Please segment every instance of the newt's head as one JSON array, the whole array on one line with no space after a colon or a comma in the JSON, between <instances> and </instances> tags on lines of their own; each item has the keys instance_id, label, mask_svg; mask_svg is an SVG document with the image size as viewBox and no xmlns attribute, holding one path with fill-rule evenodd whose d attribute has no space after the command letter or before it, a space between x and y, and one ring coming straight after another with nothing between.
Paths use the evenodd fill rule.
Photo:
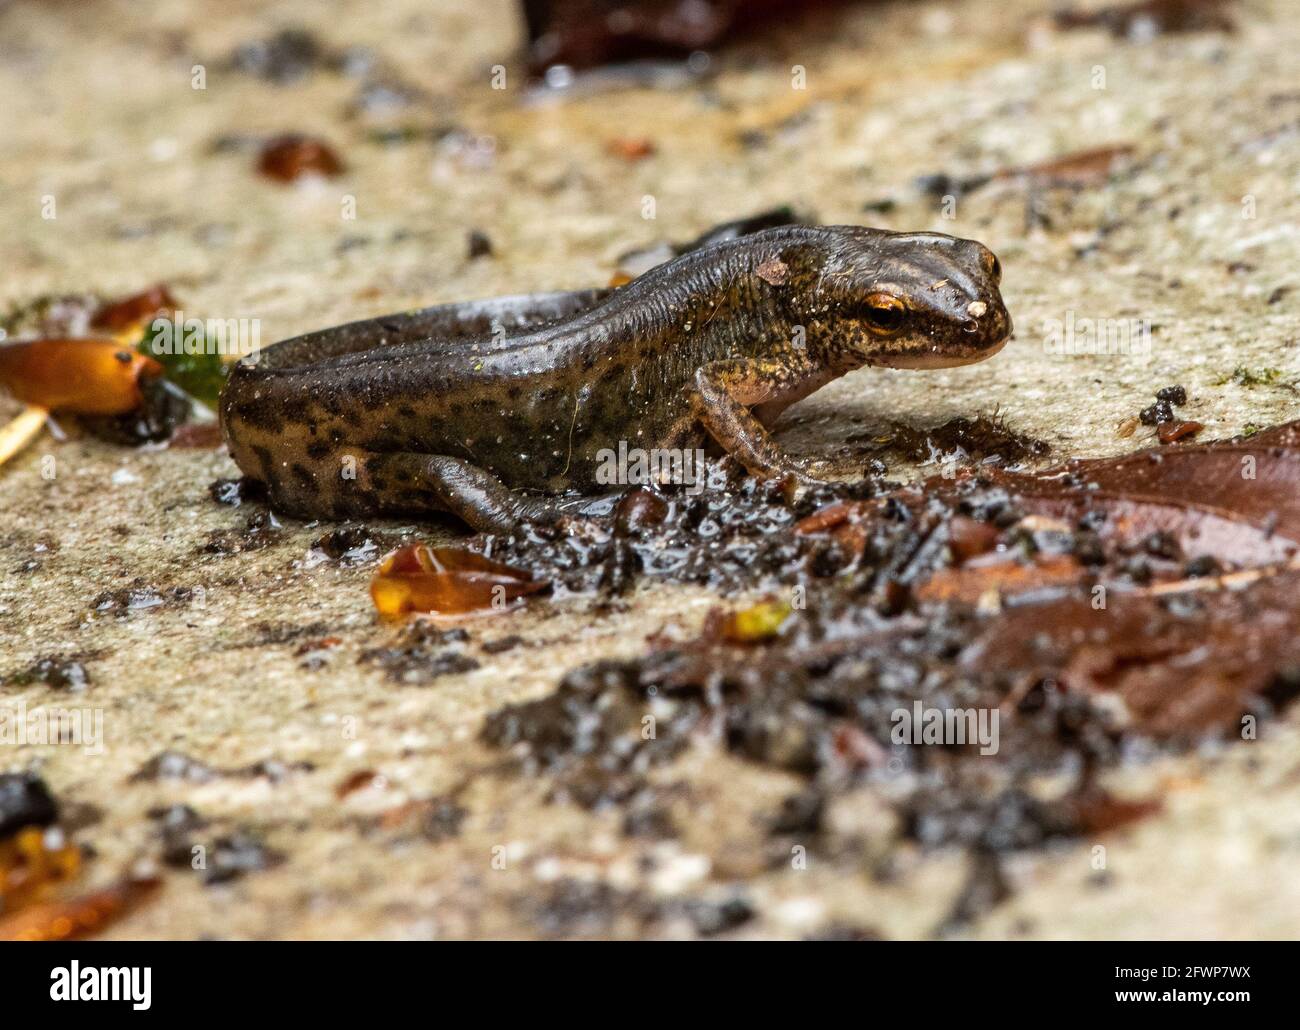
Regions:
<instances>
[{"instance_id":1,"label":"newt's head","mask_svg":"<svg viewBox=\"0 0 1300 1030\"><path fill-rule=\"evenodd\" d=\"M829 306L828 359L852 365L868 364L902 368L942 368L978 362L1000 351L1012 332L1012 323L999 292L1001 270L997 257L980 242L932 232L896 233L846 227L836 233L837 241L826 258L818 291Z\"/></svg>"}]
</instances>

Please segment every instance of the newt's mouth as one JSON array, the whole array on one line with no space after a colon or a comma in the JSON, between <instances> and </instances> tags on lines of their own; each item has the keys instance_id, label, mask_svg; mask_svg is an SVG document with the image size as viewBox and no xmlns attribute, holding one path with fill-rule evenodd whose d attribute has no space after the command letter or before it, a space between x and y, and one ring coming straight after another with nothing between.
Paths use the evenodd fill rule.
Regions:
<instances>
[{"instance_id":1,"label":"newt's mouth","mask_svg":"<svg viewBox=\"0 0 1300 1030\"><path fill-rule=\"evenodd\" d=\"M956 367L980 362L998 353L1006 344L1010 338L1009 334L996 343L988 346L966 351L955 352L950 350L923 350L885 354L873 359L870 364L883 367L920 370Z\"/></svg>"}]
</instances>

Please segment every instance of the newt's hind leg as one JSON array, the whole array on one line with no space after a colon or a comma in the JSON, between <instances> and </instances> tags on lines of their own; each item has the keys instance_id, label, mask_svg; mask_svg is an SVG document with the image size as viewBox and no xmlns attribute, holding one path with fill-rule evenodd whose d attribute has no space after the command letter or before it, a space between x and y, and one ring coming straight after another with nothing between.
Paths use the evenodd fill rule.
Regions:
<instances>
[{"instance_id":1,"label":"newt's hind leg","mask_svg":"<svg viewBox=\"0 0 1300 1030\"><path fill-rule=\"evenodd\" d=\"M466 461L448 456L400 452L371 454L365 460L364 473L368 488L385 510L404 513L438 510L454 514L476 531L503 533L512 531L522 523L553 524L564 515L554 500L529 495L511 489L489 472Z\"/></svg>"}]
</instances>

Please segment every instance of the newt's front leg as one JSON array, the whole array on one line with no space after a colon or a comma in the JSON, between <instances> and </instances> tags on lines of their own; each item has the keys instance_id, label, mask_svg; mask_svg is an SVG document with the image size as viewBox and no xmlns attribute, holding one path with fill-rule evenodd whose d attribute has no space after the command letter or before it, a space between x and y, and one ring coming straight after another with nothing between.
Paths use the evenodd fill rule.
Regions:
<instances>
[{"instance_id":1,"label":"newt's front leg","mask_svg":"<svg viewBox=\"0 0 1300 1030\"><path fill-rule=\"evenodd\" d=\"M815 365L782 359L731 359L712 362L698 370L693 383L692 403L695 417L726 452L734 457L752 474L767 478L792 475L802 483L818 482L808 474L803 463L784 452L772 439L750 408L800 393L800 385L817 374Z\"/></svg>"}]
</instances>

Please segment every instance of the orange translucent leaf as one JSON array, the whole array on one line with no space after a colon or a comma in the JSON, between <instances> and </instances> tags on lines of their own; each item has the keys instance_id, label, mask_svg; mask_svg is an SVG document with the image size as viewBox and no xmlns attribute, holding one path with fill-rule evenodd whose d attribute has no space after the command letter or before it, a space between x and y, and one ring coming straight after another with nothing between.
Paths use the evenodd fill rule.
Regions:
<instances>
[{"instance_id":1,"label":"orange translucent leaf","mask_svg":"<svg viewBox=\"0 0 1300 1030\"><path fill-rule=\"evenodd\" d=\"M11 911L45 899L58 886L75 879L81 869L81 850L73 845L63 843L61 837L51 837L43 827L31 826L18 831L14 836L0 843L0 910Z\"/></svg>"},{"instance_id":2,"label":"orange translucent leaf","mask_svg":"<svg viewBox=\"0 0 1300 1030\"><path fill-rule=\"evenodd\" d=\"M161 882L157 879L123 880L105 889L86 894L71 900L30 905L6 917L0 917L0 941L40 941L80 939L96 933L153 893Z\"/></svg>"},{"instance_id":3,"label":"orange translucent leaf","mask_svg":"<svg viewBox=\"0 0 1300 1030\"><path fill-rule=\"evenodd\" d=\"M371 583L371 595L377 609L383 615L394 616L413 611L453 614L503 609L516 599L540 591L548 585L547 581L534 579L528 571L490 560L475 552L454 548L443 548L417 544L399 549L386 557Z\"/></svg>"},{"instance_id":4,"label":"orange translucent leaf","mask_svg":"<svg viewBox=\"0 0 1300 1030\"><path fill-rule=\"evenodd\" d=\"M50 410L91 415L125 414L139 408L143 402L139 384L141 377L155 377L162 374L162 366L154 360L112 340L93 338L53 338L0 345L0 382L21 402Z\"/></svg>"}]
</instances>

